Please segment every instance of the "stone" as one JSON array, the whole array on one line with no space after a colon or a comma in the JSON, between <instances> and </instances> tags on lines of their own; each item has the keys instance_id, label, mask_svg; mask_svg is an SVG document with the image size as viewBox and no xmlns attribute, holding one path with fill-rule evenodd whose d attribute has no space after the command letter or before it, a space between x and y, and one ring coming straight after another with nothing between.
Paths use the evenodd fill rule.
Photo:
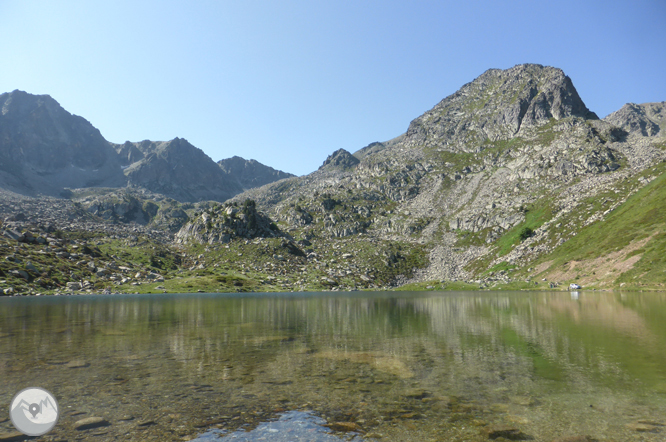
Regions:
<instances>
[{"instance_id":1,"label":"stone","mask_svg":"<svg viewBox=\"0 0 666 442\"><path fill-rule=\"evenodd\" d=\"M84 430L96 428L104 426L108 426L111 424L107 420L101 417L90 417L75 421L74 428L79 431Z\"/></svg>"},{"instance_id":2,"label":"stone","mask_svg":"<svg viewBox=\"0 0 666 442\"><path fill-rule=\"evenodd\" d=\"M423 399L429 396L430 396L430 394L427 390L416 388L417 389L412 389L408 390L404 393L404 397L412 399Z\"/></svg>"},{"instance_id":3,"label":"stone","mask_svg":"<svg viewBox=\"0 0 666 442\"><path fill-rule=\"evenodd\" d=\"M91 365L87 362L82 360L74 360L69 362L64 366L71 369L81 368L85 368Z\"/></svg>"},{"instance_id":4,"label":"stone","mask_svg":"<svg viewBox=\"0 0 666 442\"><path fill-rule=\"evenodd\" d=\"M502 426L491 426L483 429L483 433L490 439L497 439L501 437L506 439L513 440L520 440L525 439L525 435L516 427Z\"/></svg>"},{"instance_id":5,"label":"stone","mask_svg":"<svg viewBox=\"0 0 666 442\"><path fill-rule=\"evenodd\" d=\"M67 282L66 286L68 291L78 291L82 289L81 283L77 282Z\"/></svg>"},{"instance_id":6,"label":"stone","mask_svg":"<svg viewBox=\"0 0 666 442\"><path fill-rule=\"evenodd\" d=\"M660 425L655 425L652 423L648 423L644 421L635 422L626 424L626 427L631 430L638 432L655 432L659 430Z\"/></svg>"},{"instance_id":7,"label":"stone","mask_svg":"<svg viewBox=\"0 0 666 442\"><path fill-rule=\"evenodd\" d=\"M23 234L15 230L6 230L3 235L18 242L22 242L25 238Z\"/></svg>"},{"instance_id":8,"label":"stone","mask_svg":"<svg viewBox=\"0 0 666 442\"><path fill-rule=\"evenodd\" d=\"M26 437L23 433L16 431L12 431L14 432L6 432L0 433L0 442L16 442L23 441L27 438Z\"/></svg>"},{"instance_id":9,"label":"stone","mask_svg":"<svg viewBox=\"0 0 666 442\"><path fill-rule=\"evenodd\" d=\"M27 281L29 281L30 277L28 273L26 271L22 270L10 270L9 272L10 274L23 279Z\"/></svg>"},{"instance_id":10,"label":"stone","mask_svg":"<svg viewBox=\"0 0 666 442\"><path fill-rule=\"evenodd\" d=\"M598 440L593 438L590 436L570 436L568 437L564 437L555 439L551 442L598 442Z\"/></svg>"},{"instance_id":11,"label":"stone","mask_svg":"<svg viewBox=\"0 0 666 442\"><path fill-rule=\"evenodd\" d=\"M325 426L335 431L344 432L358 431L359 427L355 422L332 422L334 423L325 424Z\"/></svg>"}]
</instances>

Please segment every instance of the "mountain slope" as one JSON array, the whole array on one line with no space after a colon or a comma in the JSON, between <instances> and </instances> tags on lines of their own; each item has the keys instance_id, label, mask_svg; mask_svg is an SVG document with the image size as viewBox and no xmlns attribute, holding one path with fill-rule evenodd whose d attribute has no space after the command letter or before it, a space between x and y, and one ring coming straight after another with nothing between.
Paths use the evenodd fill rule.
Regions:
<instances>
[{"instance_id":1,"label":"mountain slope","mask_svg":"<svg viewBox=\"0 0 666 442\"><path fill-rule=\"evenodd\" d=\"M457 92L441 101L432 109L411 122L406 133L405 145L410 147L419 146L440 146L447 150L468 152L474 150L475 144L491 141L507 140L529 129L547 124L551 119L560 120L567 117L576 116L585 119L597 119L596 115L589 111L579 96L570 79L559 69L537 65L520 65L507 70L490 69L472 82L465 85Z\"/></svg>"},{"instance_id":2,"label":"mountain slope","mask_svg":"<svg viewBox=\"0 0 666 442\"><path fill-rule=\"evenodd\" d=\"M202 151L183 139L177 138L169 141L163 142L144 141L139 143L133 143L134 150L126 142L117 149L122 153L126 151L140 159L130 164L124 171L129 186L141 187L162 194L180 201L200 201L205 200L224 201L239 193L243 190L237 182L226 174Z\"/></svg>"},{"instance_id":3,"label":"mountain slope","mask_svg":"<svg viewBox=\"0 0 666 442\"><path fill-rule=\"evenodd\" d=\"M223 201L246 189L291 176L254 161L246 161L237 157L226 162L224 171L198 148L179 138L165 142L144 141L137 143L126 142L120 145L110 143L84 118L68 113L49 95L33 95L17 90L0 95L0 187L20 194L66 196L71 193L64 188L104 187L108 188L137 187L160 193L184 202L208 200Z\"/></svg>"},{"instance_id":4,"label":"mountain slope","mask_svg":"<svg viewBox=\"0 0 666 442\"><path fill-rule=\"evenodd\" d=\"M57 195L65 187L120 186L125 182L116 153L96 128L83 118L71 114L63 109L57 102L47 95L32 95L18 90L0 95L0 185L21 192Z\"/></svg>"},{"instance_id":5,"label":"mountain slope","mask_svg":"<svg viewBox=\"0 0 666 442\"><path fill-rule=\"evenodd\" d=\"M234 156L230 158L221 160L217 162L218 166L231 178L237 181L244 190L252 188L259 187L272 182L287 178L294 177L295 175L277 170L271 167L262 164L255 160L246 160L238 156Z\"/></svg>"},{"instance_id":6,"label":"mountain slope","mask_svg":"<svg viewBox=\"0 0 666 442\"><path fill-rule=\"evenodd\" d=\"M604 218L578 228L576 234L550 253L545 254L533 263L532 277L539 279L556 280L572 280L587 287L607 288L620 287L631 289L646 287L666 287L666 213L663 209L666 205L666 166L663 162L645 170L624 182L621 187L597 196L602 202L615 196L617 191L632 195Z\"/></svg>"},{"instance_id":7,"label":"mountain slope","mask_svg":"<svg viewBox=\"0 0 666 442\"><path fill-rule=\"evenodd\" d=\"M666 283L665 234L666 133L663 129L663 103L631 104L601 120L584 105L569 78L560 69L523 64L507 70L490 70L409 123L406 133L385 142L373 143L351 154L342 148L332 153L320 168L307 176L287 178L246 191L225 202L180 203L141 188L150 187L193 200L230 190L212 186L195 177L227 173L186 141L127 143L115 146L125 171L137 188L127 190L85 189L75 191L57 216L46 220L52 200L0 202L0 212L7 213L0 244L10 255L13 241L23 241L39 248L40 239L28 231L41 232L42 243L55 228L64 237L96 243L109 258L135 260L144 273L132 271L135 281L121 274L101 275L78 266L54 267L57 277L44 279L24 262L47 258L18 247L20 258L1 262L0 275L7 278L2 291L62 287L63 283L94 278L91 283L126 291L151 290L191 291L196 290L225 291L352 290L387 287L449 289L563 289L572 281L589 288L663 289ZM19 206L27 213L38 213L38 221L16 211ZM79 242L67 251L78 256ZM103 234L91 231L101 225Z\"/></svg>"},{"instance_id":8,"label":"mountain slope","mask_svg":"<svg viewBox=\"0 0 666 442\"><path fill-rule=\"evenodd\" d=\"M666 102L639 104L630 103L625 105L619 110L607 116L604 120L624 130L629 133L647 137L657 136L664 133L662 131L666 130Z\"/></svg>"},{"instance_id":9,"label":"mountain slope","mask_svg":"<svg viewBox=\"0 0 666 442\"><path fill-rule=\"evenodd\" d=\"M323 167L307 176L275 183L237 195L234 200L253 199L296 238L325 243L336 238L353 237L356 245L401 242L427 246L430 264L405 275L394 274L396 285L408 281L470 280L492 285L509 279L509 268L527 268L539 257L553 252L586 225L604 218L644 184L630 188L620 185L665 158L659 136L647 137L631 128L631 114L611 116L602 121L584 105L570 79L559 69L535 65L522 65L506 70L491 69L411 122L405 134L386 143L374 143L354 154L360 162L342 167ZM659 126L660 105L647 105L642 114ZM591 204L610 191L614 195L602 204ZM345 155L340 150L328 159Z\"/></svg>"}]
</instances>

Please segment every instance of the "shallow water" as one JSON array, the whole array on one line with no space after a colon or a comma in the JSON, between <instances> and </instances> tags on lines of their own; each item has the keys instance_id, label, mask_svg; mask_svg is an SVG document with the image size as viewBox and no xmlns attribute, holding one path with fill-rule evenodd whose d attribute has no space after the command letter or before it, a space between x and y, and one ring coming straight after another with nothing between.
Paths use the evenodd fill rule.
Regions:
<instances>
[{"instance_id":1,"label":"shallow water","mask_svg":"<svg viewBox=\"0 0 666 442\"><path fill-rule=\"evenodd\" d=\"M569 436L590 436L601 441L666 441L666 294L581 292L577 297L567 293L327 293L246 295L214 294L0 298L0 433L14 431L7 417L10 399L21 389L37 385L54 393L63 412L55 429L41 440L85 439L104 440L353 440L412 441L447 440L484 441L502 435L515 439L546 441ZM86 430L75 430L74 422L90 416L104 417L110 425Z\"/></svg>"}]
</instances>

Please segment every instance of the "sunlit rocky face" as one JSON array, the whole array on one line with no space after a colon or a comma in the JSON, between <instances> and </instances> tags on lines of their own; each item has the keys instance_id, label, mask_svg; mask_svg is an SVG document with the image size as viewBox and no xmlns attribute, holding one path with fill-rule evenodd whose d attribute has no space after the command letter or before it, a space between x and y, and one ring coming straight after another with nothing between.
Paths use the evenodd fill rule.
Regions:
<instances>
[{"instance_id":1,"label":"sunlit rocky face","mask_svg":"<svg viewBox=\"0 0 666 442\"><path fill-rule=\"evenodd\" d=\"M577 297L566 293L363 294L334 296L319 293L293 297L205 295L122 296L0 300L0 396L6 404L17 391L33 384L53 392L64 412L49 438L94 437L98 440L131 440L230 437L238 430L255 430L244 434L247 440L255 440L307 427L323 441L354 437L387 440L485 440L498 438L552 441L560 437L587 436L600 440L631 440L639 435L646 441L662 441L666 433L666 294L618 294L581 292ZM80 429L83 419L101 418L97 427ZM0 433L12 431L10 421L0 422Z\"/></svg>"}]
</instances>

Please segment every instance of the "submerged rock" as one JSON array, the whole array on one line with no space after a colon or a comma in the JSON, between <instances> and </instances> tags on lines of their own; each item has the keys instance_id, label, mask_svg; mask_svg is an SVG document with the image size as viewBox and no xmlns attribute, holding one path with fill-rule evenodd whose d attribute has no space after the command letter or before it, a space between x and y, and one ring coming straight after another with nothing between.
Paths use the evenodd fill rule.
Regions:
<instances>
[{"instance_id":1,"label":"submerged rock","mask_svg":"<svg viewBox=\"0 0 666 442\"><path fill-rule=\"evenodd\" d=\"M105 419L101 417L88 417L75 422L74 427L77 430L85 430L110 425L110 423Z\"/></svg>"}]
</instances>

